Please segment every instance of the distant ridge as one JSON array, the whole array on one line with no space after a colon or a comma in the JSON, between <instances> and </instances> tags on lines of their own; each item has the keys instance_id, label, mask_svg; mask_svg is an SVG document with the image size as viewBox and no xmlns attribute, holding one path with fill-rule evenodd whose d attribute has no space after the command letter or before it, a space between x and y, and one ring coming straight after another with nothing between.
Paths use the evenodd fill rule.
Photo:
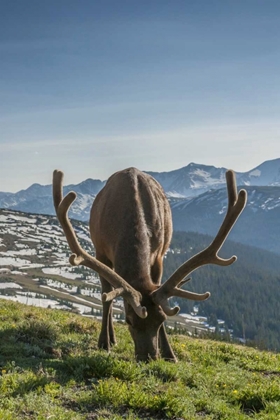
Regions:
<instances>
[{"instance_id":1,"label":"distant ridge","mask_svg":"<svg viewBox=\"0 0 280 420\"><path fill-rule=\"evenodd\" d=\"M149 172L163 187L170 202L172 210L174 229L179 230L199 232L212 235L221 220L227 204L227 198L225 178L226 168L218 168L214 166L197 164L193 162L182 168L167 172ZM233 239L239 242L260 247L280 254L280 242L279 238L280 224L280 158L264 162L246 173L236 172L237 186L245 188L248 192L248 203L245 210L231 233ZM8 193L0 192L0 208L6 208L30 213L47 214L51 215L55 214L52 201L51 185L44 186L35 183L25 190L14 193ZM107 182L90 178L78 184L67 185L64 189L65 193L73 189L78 195L70 210L70 217L79 220L88 221L91 206L97 194Z\"/></svg>"}]
</instances>

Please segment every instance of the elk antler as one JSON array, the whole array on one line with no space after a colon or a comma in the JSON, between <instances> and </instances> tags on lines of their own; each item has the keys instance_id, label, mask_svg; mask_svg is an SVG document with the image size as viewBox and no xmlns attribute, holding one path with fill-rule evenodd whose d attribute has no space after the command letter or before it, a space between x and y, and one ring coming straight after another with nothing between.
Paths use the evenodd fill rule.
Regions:
<instances>
[{"instance_id":1,"label":"elk antler","mask_svg":"<svg viewBox=\"0 0 280 420\"><path fill-rule=\"evenodd\" d=\"M63 172L56 170L53 173L53 197L54 205L58 219L63 229L70 248L73 253L69 259L70 263L74 266L83 265L92 269L98 273L108 281L115 289L108 293L109 294L103 293L102 298L103 301L109 301L120 295L124 297L132 307L138 316L142 318L147 318L147 309L140 304L142 297L141 293L136 290L132 287L119 275L107 266L87 253L80 245L74 230L68 217L68 210L76 198L75 192L69 192L63 199Z\"/></svg>"},{"instance_id":2,"label":"elk antler","mask_svg":"<svg viewBox=\"0 0 280 420\"><path fill-rule=\"evenodd\" d=\"M229 233L245 206L246 202L247 194L245 190L241 190L237 195L235 176L233 170L226 171L226 177L228 193L228 209L224 220L213 242L205 249L192 257L178 268L164 284L152 294L154 301L162 306L163 311L168 315L175 315L181 309L177 306L171 309L168 303L168 298L172 296L180 297L193 300L206 300L210 295L209 291L203 294L192 293L188 291L180 289L180 286L188 280L183 279L199 267L208 264L214 264L223 266L227 266L236 261L237 257L233 256L228 259L222 259L217 254L225 241Z\"/></svg>"}]
</instances>

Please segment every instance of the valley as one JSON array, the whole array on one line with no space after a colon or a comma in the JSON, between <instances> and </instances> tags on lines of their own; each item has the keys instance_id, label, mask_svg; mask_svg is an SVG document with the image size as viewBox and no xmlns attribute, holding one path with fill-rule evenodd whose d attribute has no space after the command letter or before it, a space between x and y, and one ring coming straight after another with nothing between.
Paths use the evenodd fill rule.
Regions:
<instances>
[{"instance_id":1,"label":"valley","mask_svg":"<svg viewBox=\"0 0 280 420\"><path fill-rule=\"evenodd\" d=\"M79 313L86 316L93 316L101 320L102 310L100 282L97 274L85 267L72 267L68 260L70 254L68 245L56 217L24 213L6 210L0 210L0 298L19 302L29 305L59 309ZM207 317L189 313L170 318L167 323L170 328L178 330L187 330L190 334L211 331L211 326L207 324ZM84 223L77 221L73 221L74 226L81 244L88 252L94 254L93 246L89 238L88 229ZM121 297L114 300L113 316L116 321L124 322L123 301Z\"/></svg>"}]
</instances>

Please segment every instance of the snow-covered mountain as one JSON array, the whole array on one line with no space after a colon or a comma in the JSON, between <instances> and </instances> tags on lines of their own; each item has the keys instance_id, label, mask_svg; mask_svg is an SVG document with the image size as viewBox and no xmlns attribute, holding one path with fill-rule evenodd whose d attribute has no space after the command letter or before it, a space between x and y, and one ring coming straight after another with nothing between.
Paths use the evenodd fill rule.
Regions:
<instances>
[{"instance_id":1,"label":"snow-covered mountain","mask_svg":"<svg viewBox=\"0 0 280 420\"><path fill-rule=\"evenodd\" d=\"M242 174L237 174L237 181L239 185L244 185L267 186L280 186L280 158L268 161L267 161L258 166L250 171Z\"/></svg>"},{"instance_id":2,"label":"snow-covered mountain","mask_svg":"<svg viewBox=\"0 0 280 420\"><path fill-rule=\"evenodd\" d=\"M191 163L188 165L180 169L168 172L147 172L151 175L161 184L168 196L173 197L189 197L196 196L210 189L222 187L225 183L225 176L226 168L217 168L213 166L202 165Z\"/></svg>"},{"instance_id":3,"label":"snow-covered mountain","mask_svg":"<svg viewBox=\"0 0 280 420\"><path fill-rule=\"evenodd\" d=\"M168 172L149 172L163 187L167 194L171 197L181 196L188 197L196 196L211 189L215 189L223 187L225 184L225 176L226 168L217 168L213 166L202 165L194 163L190 163L189 165L180 169ZM253 185L260 186L280 186L280 157L278 159L267 161L249 171L244 173L236 172L237 184L241 186L249 186Z\"/></svg>"},{"instance_id":4,"label":"snow-covered mountain","mask_svg":"<svg viewBox=\"0 0 280 420\"><path fill-rule=\"evenodd\" d=\"M51 215L55 214L52 198L52 186L50 185L43 186L39 184L35 183L25 190L22 190L16 193L8 193L0 192L0 208L7 208L30 213L45 214ZM70 212L70 216L78 220L88 220L90 209L97 193L102 189L106 182L104 181L88 179L76 185L71 184L64 187L64 194L66 194L70 191L75 191L77 194L77 198L72 207Z\"/></svg>"},{"instance_id":5,"label":"snow-covered mountain","mask_svg":"<svg viewBox=\"0 0 280 420\"><path fill-rule=\"evenodd\" d=\"M225 177L226 168L217 168L213 166L208 166L192 163L180 169L168 172L148 172L160 182L168 196L171 204L175 229L189 230L212 234L215 230L214 228L222 216L223 208L226 204ZM245 173L236 173L237 183L247 189L249 195L248 204L245 211L232 234L235 240L255 245L253 237L268 224L276 223L275 227L279 227L280 221L280 158L275 160L267 161ZM27 189L14 193L0 193L0 208L7 208L31 213L44 214L54 214L51 185L44 186L37 184L33 184ZM96 195L104 185L105 181L88 179L76 185L69 185L64 188L65 193L74 190L77 194L77 199L73 204L70 211L70 217L80 220L87 221L92 203ZM252 234L248 240L246 236L252 221ZM248 224L242 232L243 221L248 219ZM268 243L261 246L271 250L269 237ZM277 230L272 227L270 235L274 235ZM261 223L261 227L254 224L257 219ZM239 230L242 238L234 236Z\"/></svg>"},{"instance_id":6,"label":"snow-covered mountain","mask_svg":"<svg viewBox=\"0 0 280 420\"><path fill-rule=\"evenodd\" d=\"M248 197L246 206L229 236L231 240L275 252L280 254L280 186L246 186ZM189 231L198 232L215 236L227 210L228 201L226 188L222 188L217 190L211 190L194 198L178 199L172 198L171 203L174 230Z\"/></svg>"},{"instance_id":7,"label":"snow-covered mountain","mask_svg":"<svg viewBox=\"0 0 280 420\"><path fill-rule=\"evenodd\" d=\"M151 175L162 185L168 197L189 198L194 197L213 189L221 188L225 186L225 176L226 168L217 168L214 166L200 165L195 163L192 163L180 169L168 172L147 172ZM54 214L52 199L51 185L47 185L33 184L28 188L15 193L8 193L0 192L0 208L6 208L34 213ZM73 217L79 220L88 220L90 208L95 197L105 184L105 181L95 180L90 178L78 184L68 185L64 188L65 193L72 190L77 193L77 199L73 205L70 214ZM237 185L242 186L280 186L280 158L265 162L250 171L242 173L236 172Z\"/></svg>"}]
</instances>

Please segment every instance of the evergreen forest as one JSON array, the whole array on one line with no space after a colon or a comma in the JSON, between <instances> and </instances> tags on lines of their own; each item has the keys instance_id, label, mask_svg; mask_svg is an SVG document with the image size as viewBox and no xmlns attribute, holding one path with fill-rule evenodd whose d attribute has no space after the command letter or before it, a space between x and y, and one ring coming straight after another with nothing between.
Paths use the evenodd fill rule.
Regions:
<instances>
[{"instance_id":1,"label":"evergreen forest","mask_svg":"<svg viewBox=\"0 0 280 420\"><path fill-rule=\"evenodd\" d=\"M199 303L199 314L206 316L213 326L217 326L217 319L223 319L226 323L226 328L234 331L234 336L246 340L246 344L255 346L261 349L268 349L274 351L280 351L280 259L278 255L252 247L229 241L226 242L219 253L222 258L228 258L235 254L238 258L236 262L230 266L226 267L211 265L201 267L191 274L191 280L184 287L191 291L202 293L210 290L211 294L209 299ZM163 281L167 279L184 261L205 248L211 243L212 237L192 232L174 232L171 246L165 260ZM195 302L185 299L175 298L181 308L181 313L192 311Z\"/></svg>"}]
</instances>

